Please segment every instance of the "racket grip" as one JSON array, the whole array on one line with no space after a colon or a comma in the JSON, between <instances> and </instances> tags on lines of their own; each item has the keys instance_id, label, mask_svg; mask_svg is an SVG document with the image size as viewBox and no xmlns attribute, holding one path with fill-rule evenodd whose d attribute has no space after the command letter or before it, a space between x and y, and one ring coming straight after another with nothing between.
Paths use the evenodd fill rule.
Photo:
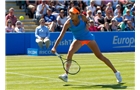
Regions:
<instances>
[{"instance_id":1,"label":"racket grip","mask_svg":"<svg viewBox=\"0 0 140 90\"><path fill-rule=\"evenodd\" d=\"M59 57L61 56L56 52L55 51L55 55Z\"/></svg>"}]
</instances>

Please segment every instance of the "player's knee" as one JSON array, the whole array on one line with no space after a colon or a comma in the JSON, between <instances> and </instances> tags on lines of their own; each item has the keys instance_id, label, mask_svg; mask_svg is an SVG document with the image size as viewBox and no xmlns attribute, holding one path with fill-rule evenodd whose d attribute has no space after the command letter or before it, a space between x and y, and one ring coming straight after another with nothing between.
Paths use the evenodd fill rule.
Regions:
<instances>
[{"instance_id":1,"label":"player's knee","mask_svg":"<svg viewBox=\"0 0 140 90\"><path fill-rule=\"evenodd\" d=\"M95 56L97 57L97 58L103 61L104 59L103 60L104 56L101 54Z\"/></svg>"}]
</instances>

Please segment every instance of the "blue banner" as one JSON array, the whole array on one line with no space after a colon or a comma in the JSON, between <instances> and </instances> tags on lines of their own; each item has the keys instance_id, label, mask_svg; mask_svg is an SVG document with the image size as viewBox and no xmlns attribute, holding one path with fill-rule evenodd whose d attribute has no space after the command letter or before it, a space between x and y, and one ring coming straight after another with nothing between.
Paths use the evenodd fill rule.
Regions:
<instances>
[{"instance_id":1,"label":"blue banner","mask_svg":"<svg viewBox=\"0 0 140 90\"><path fill-rule=\"evenodd\" d=\"M94 36L95 34L95 39L99 47L102 52L118 52L131 51L135 51L135 32L93 32ZM6 33L6 55L24 54L27 54L27 49L30 48L39 48L36 42L35 41L35 34L33 33ZM57 52L62 53L67 53L70 45L72 43L73 37L71 32L67 32L64 36L60 43L59 44L57 48ZM50 49L51 49L60 33L58 32L53 32L50 34L51 46L50 44ZM89 46L84 45L84 46L80 48L77 52L78 53L88 53L92 51L87 47Z\"/></svg>"}]
</instances>

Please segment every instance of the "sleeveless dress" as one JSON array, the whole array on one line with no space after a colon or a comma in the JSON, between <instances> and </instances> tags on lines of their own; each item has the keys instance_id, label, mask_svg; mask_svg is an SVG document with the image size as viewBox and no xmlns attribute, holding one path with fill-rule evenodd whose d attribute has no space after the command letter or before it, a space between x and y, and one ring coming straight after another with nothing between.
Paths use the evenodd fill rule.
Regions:
<instances>
[{"instance_id":1,"label":"sleeveless dress","mask_svg":"<svg viewBox=\"0 0 140 90\"><path fill-rule=\"evenodd\" d=\"M88 30L86 28L86 23L83 21L81 16L78 16L78 17L80 20L79 24L75 26L72 21L71 19L70 21L70 25L69 29L73 34L73 40L76 40L74 39L79 40L95 40L95 38L93 34Z\"/></svg>"}]
</instances>

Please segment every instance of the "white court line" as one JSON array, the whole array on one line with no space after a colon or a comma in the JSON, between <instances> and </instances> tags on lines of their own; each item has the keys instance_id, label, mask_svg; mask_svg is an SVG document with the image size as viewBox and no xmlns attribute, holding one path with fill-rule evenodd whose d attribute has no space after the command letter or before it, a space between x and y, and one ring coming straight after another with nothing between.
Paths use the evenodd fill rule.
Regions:
<instances>
[{"instance_id":1,"label":"white court line","mask_svg":"<svg viewBox=\"0 0 140 90\"><path fill-rule=\"evenodd\" d=\"M14 72L6 72L7 74L14 74L14 75L25 76L25 77L32 77L32 78L44 78L44 79L50 79L53 80L57 82L59 81L60 82L60 80L55 78L47 77L47 76L46 77L42 77L42 76L27 75L27 74L14 73ZM90 83L90 82L83 82L83 81L71 80L70 78L69 81L78 82L78 83L81 83L82 82L83 84L95 84L95 83ZM97 83L96 84L97 84Z\"/></svg>"},{"instance_id":2,"label":"white court line","mask_svg":"<svg viewBox=\"0 0 140 90\"><path fill-rule=\"evenodd\" d=\"M11 74L23 76L35 78L39 78L50 79L56 80L56 79L48 77L37 76L24 74L17 73L11 72L6 72L7 74Z\"/></svg>"}]
</instances>

